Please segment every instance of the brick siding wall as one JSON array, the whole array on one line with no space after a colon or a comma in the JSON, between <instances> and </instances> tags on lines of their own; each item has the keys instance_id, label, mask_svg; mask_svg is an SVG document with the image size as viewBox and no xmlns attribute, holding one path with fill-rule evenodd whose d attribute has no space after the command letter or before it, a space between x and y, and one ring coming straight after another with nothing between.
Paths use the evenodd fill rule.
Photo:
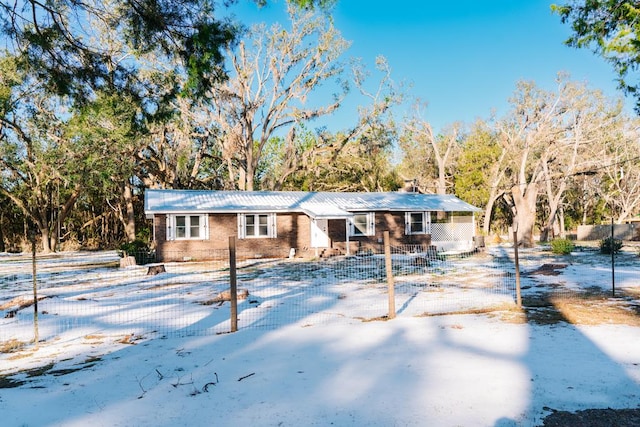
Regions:
<instances>
[{"instance_id":1,"label":"brick siding wall","mask_svg":"<svg viewBox=\"0 0 640 427\"><path fill-rule=\"evenodd\" d=\"M375 212L375 234L372 236L349 236L350 252L354 253L358 250L369 250L380 251L383 246L383 237L384 231L389 231L390 243L393 246L408 245L423 245L427 246L431 245L431 236L427 234L417 235L405 235L405 216L404 212ZM329 220L329 235L332 243L332 247L346 253L346 235L347 229L345 224L345 220Z\"/></svg>"},{"instance_id":2,"label":"brick siding wall","mask_svg":"<svg viewBox=\"0 0 640 427\"><path fill-rule=\"evenodd\" d=\"M237 214L210 214L208 218L209 226L209 240L166 240L166 215L156 215L154 219L156 252L159 261L180 261L186 257L195 259L212 256L216 250L228 249L230 236L238 237ZM298 255L303 255L309 251L310 233L310 218L302 214L293 213L289 214L278 214L276 222L277 228L277 238L248 238L236 240L236 246L239 256L256 257L288 257L291 248L295 248Z\"/></svg>"},{"instance_id":3,"label":"brick siding wall","mask_svg":"<svg viewBox=\"0 0 640 427\"><path fill-rule=\"evenodd\" d=\"M216 250L228 249L229 236L238 236L237 214L211 214L207 217L209 221L209 240L166 240L166 215L156 215L154 219L156 252L158 261L180 261L186 258L197 259L212 257ZM277 215L277 238L249 238L236 240L238 256L257 257L289 257L291 247L295 249L296 256L315 256L316 249L310 247L311 237L311 219L304 214L288 213ZM405 226L404 213L377 212L375 216L375 236L350 236L350 252L369 249L377 251L382 248L384 231L389 231L391 245L431 245L431 235L404 235ZM347 227L344 219L328 220L328 231L331 247L346 253L346 237Z\"/></svg>"}]
</instances>

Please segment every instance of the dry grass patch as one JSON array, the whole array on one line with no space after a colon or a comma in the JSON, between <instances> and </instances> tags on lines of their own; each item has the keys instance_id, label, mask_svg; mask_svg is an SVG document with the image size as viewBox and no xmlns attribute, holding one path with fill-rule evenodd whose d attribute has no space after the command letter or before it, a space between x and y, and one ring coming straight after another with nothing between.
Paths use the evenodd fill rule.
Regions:
<instances>
[{"instance_id":1,"label":"dry grass patch","mask_svg":"<svg viewBox=\"0 0 640 427\"><path fill-rule=\"evenodd\" d=\"M504 304L487 307L453 311L442 313L431 313L425 312L415 317L447 316L451 315L484 314L498 319L505 322L518 324L531 323L542 325L551 325L563 322L578 325L622 324L633 326L640 326L640 303L629 297L612 298L602 291L598 292L591 291L583 294L574 294L567 296L555 296L547 294L539 294L532 296L528 296L523 299L523 307L519 308L514 304Z\"/></svg>"},{"instance_id":2,"label":"dry grass patch","mask_svg":"<svg viewBox=\"0 0 640 427\"><path fill-rule=\"evenodd\" d=\"M474 308L452 311L448 311L444 313L433 313L425 312L414 317L430 317L437 316L460 315L466 315L470 314L474 315L481 314L486 314L498 316L505 319L522 317L522 310L518 308L515 304L509 303L504 303L480 308Z\"/></svg>"},{"instance_id":3,"label":"dry grass patch","mask_svg":"<svg viewBox=\"0 0 640 427\"><path fill-rule=\"evenodd\" d=\"M389 316L387 315L382 315L384 316L379 316L371 318L359 317L354 317L354 319L359 320L366 323L367 322L386 321L390 320Z\"/></svg>"},{"instance_id":4,"label":"dry grass patch","mask_svg":"<svg viewBox=\"0 0 640 427\"><path fill-rule=\"evenodd\" d=\"M508 310L503 310L490 313L489 314L490 317L495 317L503 321L508 323L521 324L525 324L529 321L525 310L518 308L514 306L514 307Z\"/></svg>"},{"instance_id":5,"label":"dry grass patch","mask_svg":"<svg viewBox=\"0 0 640 427\"><path fill-rule=\"evenodd\" d=\"M561 322L566 322L572 324L583 325L620 324L635 326L640 326L640 304L630 296L612 297L607 292L600 290L589 290L585 292L564 295L544 294L538 294L534 296L529 296L524 299L523 303L528 321L538 324L553 324Z\"/></svg>"},{"instance_id":6,"label":"dry grass patch","mask_svg":"<svg viewBox=\"0 0 640 427\"><path fill-rule=\"evenodd\" d=\"M628 301L619 299L599 297L588 297L581 300L554 300L553 303L556 308L569 323L583 325L618 324L623 324L633 326L640 326L640 307L635 303Z\"/></svg>"},{"instance_id":7,"label":"dry grass patch","mask_svg":"<svg viewBox=\"0 0 640 427\"><path fill-rule=\"evenodd\" d=\"M14 307L15 311L26 308L33 305L33 298L22 296L18 296L0 305L0 310L8 310Z\"/></svg>"},{"instance_id":8,"label":"dry grass patch","mask_svg":"<svg viewBox=\"0 0 640 427\"><path fill-rule=\"evenodd\" d=\"M626 290L625 288L625 293L630 297L637 299L640 299L640 288L627 288Z\"/></svg>"},{"instance_id":9,"label":"dry grass patch","mask_svg":"<svg viewBox=\"0 0 640 427\"><path fill-rule=\"evenodd\" d=\"M84 338L87 344L92 345L104 344L106 338L104 335L96 334L88 334L90 335L85 335Z\"/></svg>"},{"instance_id":10,"label":"dry grass patch","mask_svg":"<svg viewBox=\"0 0 640 427\"><path fill-rule=\"evenodd\" d=\"M17 352L21 350L28 344L27 342L23 342L15 339L11 339L7 341L5 341L0 343L0 353L13 353Z\"/></svg>"},{"instance_id":11,"label":"dry grass patch","mask_svg":"<svg viewBox=\"0 0 640 427\"><path fill-rule=\"evenodd\" d=\"M21 296L17 296L10 300L0 304L0 310L4 311L7 310L7 315L6 313L5 318L10 318L14 317L17 313L19 311L29 307L34 304L33 297ZM50 298L47 296L42 296L38 297L38 302L46 298Z\"/></svg>"}]
</instances>

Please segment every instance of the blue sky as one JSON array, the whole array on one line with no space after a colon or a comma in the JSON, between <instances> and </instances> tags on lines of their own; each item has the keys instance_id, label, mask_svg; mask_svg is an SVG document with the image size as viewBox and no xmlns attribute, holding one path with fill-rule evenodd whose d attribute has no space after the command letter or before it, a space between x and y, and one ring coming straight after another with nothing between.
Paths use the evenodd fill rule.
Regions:
<instances>
[{"instance_id":1,"label":"blue sky","mask_svg":"<svg viewBox=\"0 0 640 427\"><path fill-rule=\"evenodd\" d=\"M570 26L561 23L559 17L551 13L550 0L459 0L454 2L423 0L339 0L332 14L336 26L352 44L346 55L360 58L372 68L377 55L384 55L391 66L394 80L412 84L411 95L428 103L423 115L437 130L456 121L471 123L477 118L489 118L493 111L499 116L508 111L508 102L518 80L533 80L541 87L552 89L558 72L568 72L572 80L587 81L590 87L602 90L608 97L622 97L616 88L615 75L608 64L588 50L579 50L565 46L563 42L570 34ZM268 21L284 18L284 0L272 0L267 8L260 10L245 0L238 13L238 18L247 24L257 20ZM632 112L632 102L627 101L628 112ZM341 114L344 120L350 111Z\"/></svg>"}]
</instances>

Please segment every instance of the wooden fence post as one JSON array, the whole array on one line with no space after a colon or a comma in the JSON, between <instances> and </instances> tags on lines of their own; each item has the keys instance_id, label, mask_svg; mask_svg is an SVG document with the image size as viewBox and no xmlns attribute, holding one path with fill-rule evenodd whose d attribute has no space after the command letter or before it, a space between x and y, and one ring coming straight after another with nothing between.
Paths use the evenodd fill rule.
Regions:
<instances>
[{"instance_id":1,"label":"wooden fence post","mask_svg":"<svg viewBox=\"0 0 640 427\"><path fill-rule=\"evenodd\" d=\"M384 239L385 265L388 289L388 319L392 319L396 317L395 304L395 296L394 281L392 267L391 251L390 247L389 236L389 231L384 231L383 237Z\"/></svg>"},{"instance_id":2,"label":"wooden fence post","mask_svg":"<svg viewBox=\"0 0 640 427\"><path fill-rule=\"evenodd\" d=\"M237 302L237 282L236 259L236 241L235 236L229 236L229 255L230 277L230 300L231 312L230 316L231 332L237 332L238 327Z\"/></svg>"},{"instance_id":3,"label":"wooden fence post","mask_svg":"<svg viewBox=\"0 0 640 427\"><path fill-rule=\"evenodd\" d=\"M516 297L517 307L522 308L521 286L520 277L519 258L518 247L519 242L518 241L517 227L515 225L513 229L514 253L515 274L516 288Z\"/></svg>"}]
</instances>

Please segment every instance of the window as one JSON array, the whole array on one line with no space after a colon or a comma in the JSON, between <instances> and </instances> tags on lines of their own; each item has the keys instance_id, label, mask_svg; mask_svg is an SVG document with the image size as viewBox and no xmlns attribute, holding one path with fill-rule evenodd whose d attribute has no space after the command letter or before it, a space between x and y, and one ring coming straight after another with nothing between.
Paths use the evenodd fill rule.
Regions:
<instances>
[{"instance_id":1,"label":"window","mask_svg":"<svg viewBox=\"0 0 640 427\"><path fill-rule=\"evenodd\" d=\"M208 215L167 215L167 240L179 240L188 239L201 240L208 239Z\"/></svg>"},{"instance_id":2,"label":"window","mask_svg":"<svg viewBox=\"0 0 640 427\"><path fill-rule=\"evenodd\" d=\"M187 229L186 225L187 219L191 218L190 217L184 216L176 216L175 219L175 236L177 239L182 238L186 238L187 234L186 233Z\"/></svg>"},{"instance_id":3,"label":"window","mask_svg":"<svg viewBox=\"0 0 640 427\"><path fill-rule=\"evenodd\" d=\"M355 214L352 218L350 224L350 236L370 236L375 234L375 212L368 212L370 213Z\"/></svg>"},{"instance_id":4,"label":"window","mask_svg":"<svg viewBox=\"0 0 640 427\"><path fill-rule=\"evenodd\" d=\"M277 237L276 218L275 212L268 214L238 214L238 234L240 239L249 238L273 238Z\"/></svg>"},{"instance_id":5,"label":"window","mask_svg":"<svg viewBox=\"0 0 640 427\"><path fill-rule=\"evenodd\" d=\"M431 234L430 223L430 212L407 212L405 219L405 234L409 235L418 234Z\"/></svg>"}]
</instances>

